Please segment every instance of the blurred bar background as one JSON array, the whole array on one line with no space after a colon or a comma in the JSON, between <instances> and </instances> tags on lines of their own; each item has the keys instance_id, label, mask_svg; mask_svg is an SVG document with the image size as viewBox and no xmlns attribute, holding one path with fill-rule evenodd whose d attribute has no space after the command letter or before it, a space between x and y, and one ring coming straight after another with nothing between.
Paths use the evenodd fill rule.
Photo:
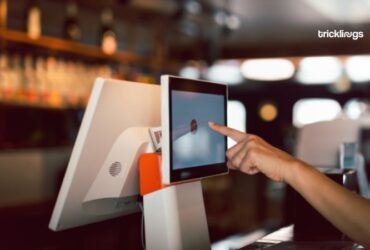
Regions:
<instances>
[{"instance_id":1,"label":"blurred bar background","mask_svg":"<svg viewBox=\"0 0 370 250\"><path fill-rule=\"evenodd\" d=\"M8 246L42 249L115 249L130 246L126 249L140 249L140 214L54 234L48 230L47 225L94 80L97 76L157 84L161 74L172 74L186 77L229 83L229 126L258 135L276 146L294 155L297 144L297 132L302 126L320 121L327 121L342 117L356 120L369 115L370 84L370 1L316 0L121 0L0 0L0 235L0 248L4 249ZM271 230L293 222L291 192L285 184L271 182L261 175L248 176L232 170L229 175L203 180L203 187L211 241L215 242L231 235L251 232L260 228ZM364 37L355 40L350 38L323 39L318 37L318 31L335 30L363 32ZM369 132L364 128L361 133L362 150L368 163L370 156ZM122 223L132 226L130 230L123 229Z\"/></svg>"}]
</instances>

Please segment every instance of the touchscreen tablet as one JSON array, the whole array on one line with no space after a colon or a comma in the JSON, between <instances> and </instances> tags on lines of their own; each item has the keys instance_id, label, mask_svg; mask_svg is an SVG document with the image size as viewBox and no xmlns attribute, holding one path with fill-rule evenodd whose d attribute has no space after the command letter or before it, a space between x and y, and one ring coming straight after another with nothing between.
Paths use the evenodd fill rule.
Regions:
<instances>
[{"instance_id":1,"label":"touchscreen tablet","mask_svg":"<svg viewBox=\"0 0 370 250\"><path fill-rule=\"evenodd\" d=\"M226 163L225 152L227 148L227 141L226 137L211 130L208 126L208 122L212 121L226 126L227 108L227 86L223 84L182 78L166 75L161 78L162 131L163 135L162 142L162 182L169 183L187 181L225 173L229 172Z\"/></svg>"}]
</instances>

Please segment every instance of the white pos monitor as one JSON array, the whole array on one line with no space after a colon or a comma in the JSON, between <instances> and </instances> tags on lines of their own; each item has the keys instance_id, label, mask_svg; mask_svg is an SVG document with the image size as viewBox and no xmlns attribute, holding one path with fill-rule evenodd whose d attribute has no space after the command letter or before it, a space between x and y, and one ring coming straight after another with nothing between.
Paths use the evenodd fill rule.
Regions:
<instances>
[{"instance_id":1,"label":"white pos monitor","mask_svg":"<svg viewBox=\"0 0 370 250\"><path fill-rule=\"evenodd\" d=\"M98 78L95 82L69 162L59 194L54 208L49 226L53 231L58 231L108 219L139 211L139 182L138 159L141 154L147 152L153 152L147 127L160 127L160 86L148 84Z\"/></svg>"},{"instance_id":2,"label":"white pos monitor","mask_svg":"<svg viewBox=\"0 0 370 250\"><path fill-rule=\"evenodd\" d=\"M162 182L166 184L189 181L211 176L228 173L226 162L225 152L227 148L227 138L209 128L208 122L212 121L225 126L227 122L227 86L223 84L165 75L161 77L161 101L162 123Z\"/></svg>"}]
</instances>

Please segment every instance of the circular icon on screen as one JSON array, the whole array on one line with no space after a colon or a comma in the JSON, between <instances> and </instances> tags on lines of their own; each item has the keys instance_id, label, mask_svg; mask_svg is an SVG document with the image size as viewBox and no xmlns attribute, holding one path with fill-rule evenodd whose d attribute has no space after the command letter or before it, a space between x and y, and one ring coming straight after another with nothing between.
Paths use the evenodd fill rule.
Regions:
<instances>
[{"instance_id":1,"label":"circular icon on screen","mask_svg":"<svg viewBox=\"0 0 370 250\"><path fill-rule=\"evenodd\" d=\"M190 125L190 130L194 135L196 132L198 127L196 119L192 119Z\"/></svg>"}]
</instances>

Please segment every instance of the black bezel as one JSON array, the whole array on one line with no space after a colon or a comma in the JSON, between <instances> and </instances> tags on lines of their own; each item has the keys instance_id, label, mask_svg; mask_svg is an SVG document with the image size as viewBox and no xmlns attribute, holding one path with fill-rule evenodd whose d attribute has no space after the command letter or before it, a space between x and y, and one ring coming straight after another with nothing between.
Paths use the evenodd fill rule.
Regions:
<instances>
[{"instance_id":1,"label":"black bezel","mask_svg":"<svg viewBox=\"0 0 370 250\"><path fill-rule=\"evenodd\" d=\"M179 182L186 181L192 179L197 179L209 176L226 173L229 171L226 164L226 157L224 154L224 161L221 163L207 165L187 168L175 170L172 167L173 163L172 148L172 99L172 90L176 90L200 93L215 94L224 96L224 124L227 125L227 86L223 84L212 83L205 81L188 79L173 77L169 76L168 100L169 106L169 147L170 157L169 161L170 165L170 182ZM224 136L225 150L227 149L227 138Z\"/></svg>"}]
</instances>

